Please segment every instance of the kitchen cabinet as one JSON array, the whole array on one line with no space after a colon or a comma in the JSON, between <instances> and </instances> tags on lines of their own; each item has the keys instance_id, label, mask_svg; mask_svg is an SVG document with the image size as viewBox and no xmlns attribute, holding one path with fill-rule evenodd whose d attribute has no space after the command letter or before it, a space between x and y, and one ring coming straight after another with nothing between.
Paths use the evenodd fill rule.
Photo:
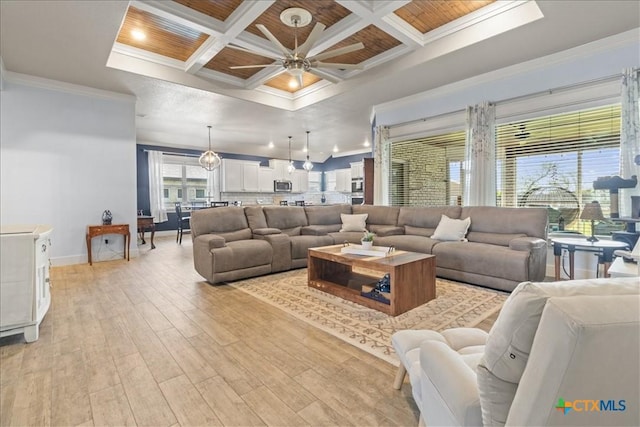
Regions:
<instances>
[{"instance_id":1,"label":"kitchen cabinet","mask_svg":"<svg viewBox=\"0 0 640 427\"><path fill-rule=\"evenodd\" d=\"M293 181L292 176L287 170L289 163L287 160L275 159L269 159L269 167L274 170L274 175L273 180L282 180Z\"/></svg>"},{"instance_id":2,"label":"kitchen cabinet","mask_svg":"<svg viewBox=\"0 0 640 427\"><path fill-rule=\"evenodd\" d=\"M351 175L351 179L362 179L364 176L364 165L362 161L361 162L351 163L350 162L351 167L350 170Z\"/></svg>"},{"instance_id":3,"label":"kitchen cabinet","mask_svg":"<svg viewBox=\"0 0 640 427\"><path fill-rule=\"evenodd\" d=\"M259 191L261 192L274 193L274 184L273 184L275 173L274 169L267 167L260 167L258 173L259 187Z\"/></svg>"},{"instance_id":4,"label":"kitchen cabinet","mask_svg":"<svg viewBox=\"0 0 640 427\"><path fill-rule=\"evenodd\" d=\"M336 176L336 180L335 191L342 192L351 192L351 169L335 169Z\"/></svg>"},{"instance_id":5,"label":"kitchen cabinet","mask_svg":"<svg viewBox=\"0 0 640 427\"><path fill-rule=\"evenodd\" d=\"M291 174L292 188L292 193L303 193L308 191L309 185L309 173L305 170L296 170Z\"/></svg>"},{"instance_id":6,"label":"kitchen cabinet","mask_svg":"<svg viewBox=\"0 0 640 427\"><path fill-rule=\"evenodd\" d=\"M0 337L23 333L26 341L31 343L39 338L39 326L49 308L51 302L49 269L52 226L45 225L16 225L2 227L0 233L0 250L2 254L0 258Z\"/></svg>"},{"instance_id":7,"label":"kitchen cabinet","mask_svg":"<svg viewBox=\"0 0 640 427\"><path fill-rule=\"evenodd\" d=\"M222 159L221 171L222 181L222 192L259 192L259 162L246 161L231 159Z\"/></svg>"}]
</instances>

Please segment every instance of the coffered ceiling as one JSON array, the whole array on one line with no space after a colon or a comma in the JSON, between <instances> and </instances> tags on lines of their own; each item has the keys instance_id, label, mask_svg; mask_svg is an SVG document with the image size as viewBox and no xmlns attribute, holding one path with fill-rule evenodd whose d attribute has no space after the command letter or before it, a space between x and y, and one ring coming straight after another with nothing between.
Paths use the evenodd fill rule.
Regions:
<instances>
[{"instance_id":1,"label":"coffered ceiling","mask_svg":"<svg viewBox=\"0 0 640 427\"><path fill-rule=\"evenodd\" d=\"M259 91L275 97L293 100L352 78L422 48L447 35L477 24L517 6L523 2L496 2L492 0L337 1L331 0L279 0L275 1L207 0L176 0L172 1L131 1L112 49L112 54L126 55L150 63L169 67L208 80L223 87ZM307 39L318 22L326 27L309 51L307 57L361 43L364 48L331 57L324 62L356 65L360 69L324 68L311 68L303 73L301 88L282 64L260 68L231 68L237 66L280 64L273 58L283 57L282 53L257 26L262 25L287 49L293 50L296 45L295 34L299 45ZM294 6L310 12L311 20L299 28L292 28L280 14ZM531 21L541 16L531 16ZM269 104L268 96L263 102ZM114 61L111 66L118 67Z\"/></svg>"}]
</instances>

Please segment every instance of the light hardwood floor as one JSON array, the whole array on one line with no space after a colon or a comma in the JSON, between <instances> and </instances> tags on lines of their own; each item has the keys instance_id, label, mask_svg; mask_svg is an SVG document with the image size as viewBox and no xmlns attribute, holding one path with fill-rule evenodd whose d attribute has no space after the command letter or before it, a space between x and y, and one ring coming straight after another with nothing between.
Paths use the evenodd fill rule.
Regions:
<instances>
[{"instance_id":1,"label":"light hardwood floor","mask_svg":"<svg viewBox=\"0 0 640 427\"><path fill-rule=\"evenodd\" d=\"M230 287L209 285L193 270L190 238L186 237L179 246L172 237L157 238L155 251L140 245L140 256L128 262L121 260L52 268L52 305L41 326L39 341L26 345L22 335L0 339L0 426L143 425L147 426L252 425L417 425L419 416L407 381L399 392L392 388L395 367L242 292Z\"/></svg>"}]
</instances>

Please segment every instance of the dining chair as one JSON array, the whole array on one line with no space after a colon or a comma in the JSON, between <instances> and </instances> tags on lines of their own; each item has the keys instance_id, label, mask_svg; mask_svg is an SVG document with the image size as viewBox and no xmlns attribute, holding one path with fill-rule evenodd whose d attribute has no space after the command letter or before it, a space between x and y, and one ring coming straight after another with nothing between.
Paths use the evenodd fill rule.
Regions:
<instances>
[{"instance_id":1,"label":"dining chair","mask_svg":"<svg viewBox=\"0 0 640 427\"><path fill-rule=\"evenodd\" d=\"M175 209L177 217L177 233L176 242L181 244L182 240L182 237L184 230L190 230L190 216L188 215L183 216L181 203L176 201L175 205Z\"/></svg>"},{"instance_id":2,"label":"dining chair","mask_svg":"<svg viewBox=\"0 0 640 427\"><path fill-rule=\"evenodd\" d=\"M229 206L229 202L227 201L211 201L210 203L210 207L224 207Z\"/></svg>"},{"instance_id":3,"label":"dining chair","mask_svg":"<svg viewBox=\"0 0 640 427\"><path fill-rule=\"evenodd\" d=\"M288 202L289 201L283 200L279 202L279 205L284 206L288 206Z\"/></svg>"}]
</instances>

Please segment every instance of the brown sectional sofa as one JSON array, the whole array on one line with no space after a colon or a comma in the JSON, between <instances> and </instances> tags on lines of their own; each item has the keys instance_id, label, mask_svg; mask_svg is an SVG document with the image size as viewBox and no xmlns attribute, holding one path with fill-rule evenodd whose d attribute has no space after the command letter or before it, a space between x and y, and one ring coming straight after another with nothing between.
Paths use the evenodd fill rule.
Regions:
<instances>
[{"instance_id":1,"label":"brown sectional sofa","mask_svg":"<svg viewBox=\"0 0 640 427\"><path fill-rule=\"evenodd\" d=\"M359 243L363 232L342 232L341 214L367 214L367 229L377 234L373 244L405 250L436 255L436 276L507 291L513 290L518 283L525 281L540 281L544 279L546 267L547 210L540 208L460 207L455 206L433 207L397 207L362 205L329 205L325 206L258 206L215 208L195 211L191 218L194 260L195 269L210 283L229 281L297 268L306 267L308 248L346 242ZM472 218L466 237L468 242L435 240L431 238L443 214L454 219Z\"/></svg>"}]
</instances>

